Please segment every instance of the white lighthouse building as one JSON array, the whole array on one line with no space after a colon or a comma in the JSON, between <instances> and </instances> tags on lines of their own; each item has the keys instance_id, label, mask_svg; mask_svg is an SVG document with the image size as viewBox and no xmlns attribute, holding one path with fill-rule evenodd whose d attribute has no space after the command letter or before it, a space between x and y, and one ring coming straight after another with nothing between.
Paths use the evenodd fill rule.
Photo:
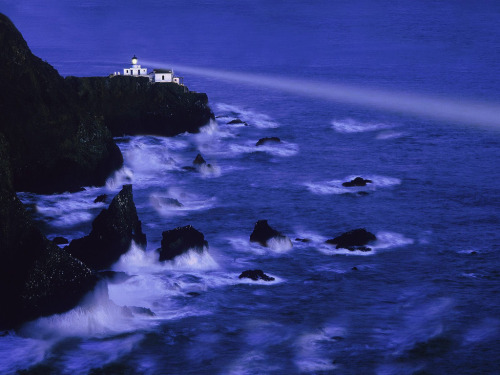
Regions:
<instances>
[{"instance_id":1,"label":"white lighthouse building","mask_svg":"<svg viewBox=\"0 0 500 375\"><path fill-rule=\"evenodd\" d=\"M130 76L147 76L147 69L145 68L141 68L141 65L138 64L138 60L135 54L132 58L132 67L123 69L123 75Z\"/></svg>"},{"instance_id":2,"label":"white lighthouse building","mask_svg":"<svg viewBox=\"0 0 500 375\"><path fill-rule=\"evenodd\" d=\"M123 69L123 76L144 77L148 77L151 83L163 83L172 82L182 86L184 86L183 81L183 77L176 77L172 69L154 69L149 73L147 73L147 68L142 68L138 63L138 58L134 55L131 60L132 64L131 67ZM119 76L121 72L116 72L111 76Z\"/></svg>"}]
</instances>

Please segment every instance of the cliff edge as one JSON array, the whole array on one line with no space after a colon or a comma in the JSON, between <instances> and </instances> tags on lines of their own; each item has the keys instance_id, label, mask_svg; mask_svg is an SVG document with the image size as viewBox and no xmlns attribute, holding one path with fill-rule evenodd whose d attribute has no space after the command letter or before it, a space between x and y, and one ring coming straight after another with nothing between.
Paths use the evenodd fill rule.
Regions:
<instances>
[{"instance_id":1,"label":"cliff edge","mask_svg":"<svg viewBox=\"0 0 500 375\"><path fill-rule=\"evenodd\" d=\"M146 134L164 136L173 136L185 132L195 133L215 117L208 104L207 94L191 92L184 86L173 83L151 83L147 77L112 76L110 77L67 77L66 81L78 95L81 105L89 112L103 117L104 123L114 136Z\"/></svg>"}]
</instances>

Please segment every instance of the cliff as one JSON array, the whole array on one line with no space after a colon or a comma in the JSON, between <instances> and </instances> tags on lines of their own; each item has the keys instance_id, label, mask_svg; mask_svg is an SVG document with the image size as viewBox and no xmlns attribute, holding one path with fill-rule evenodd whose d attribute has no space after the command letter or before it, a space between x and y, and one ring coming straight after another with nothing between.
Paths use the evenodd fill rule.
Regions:
<instances>
[{"instance_id":1,"label":"cliff","mask_svg":"<svg viewBox=\"0 0 500 375\"><path fill-rule=\"evenodd\" d=\"M24 321L46 315L63 312L75 306L82 297L89 291L93 289L97 279L83 263L69 255L47 240L34 224L13 190L12 177L10 171L7 142L0 133L0 294L0 329L10 328Z\"/></svg>"},{"instance_id":2,"label":"cliff","mask_svg":"<svg viewBox=\"0 0 500 375\"><path fill-rule=\"evenodd\" d=\"M110 173L121 166L123 161L120 151L113 140L111 134L97 114L86 111L81 108L78 96L52 66L32 54L21 34L5 15L0 14L0 80L0 133L3 133L10 148L10 156L13 182L15 190L49 193L56 191L73 190L85 185L102 185Z\"/></svg>"},{"instance_id":3,"label":"cliff","mask_svg":"<svg viewBox=\"0 0 500 375\"><path fill-rule=\"evenodd\" d=\"M114 136L145 134L167 136L173 136L184 132L197 133L200 127L207 124L214 116L208 104L207 94L191 92L184 86L173 83L150 83L147 77L113 76L111 77L91 77L87 78L67 77L66 81L78 95L82 106L88 111L104 118L104 123Z\"/></svg>"}]
</instances>

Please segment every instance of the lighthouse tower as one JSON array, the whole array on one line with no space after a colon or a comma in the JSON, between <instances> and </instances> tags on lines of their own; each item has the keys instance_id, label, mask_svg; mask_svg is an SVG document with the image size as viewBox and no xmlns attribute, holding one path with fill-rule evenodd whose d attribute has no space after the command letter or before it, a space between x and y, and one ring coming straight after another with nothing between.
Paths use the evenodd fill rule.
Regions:
<instances>
[{"instance_id":1,"label":"lighthouse tower","mask_svg":"<svg viewBox=\"0 0 500 375\"><path fill-rule=\"evenodd\" d=\"M125 67L123 75L134 76L147 76L147 69L145 68L141 68L141 65L138 64L138 60L136 56L134 55L131 60L132 64L130 68L126 68Z\"/></svg>"}]
</instances>

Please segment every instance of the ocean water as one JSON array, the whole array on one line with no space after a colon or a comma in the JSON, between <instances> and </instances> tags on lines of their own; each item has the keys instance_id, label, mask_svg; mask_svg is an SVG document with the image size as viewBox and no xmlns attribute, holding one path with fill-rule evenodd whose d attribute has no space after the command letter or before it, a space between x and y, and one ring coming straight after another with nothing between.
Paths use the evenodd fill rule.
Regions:
<instances>
[{"instance_id":1,"label":"ocean water","mask_svg":"<svg viewBox=\"0 0 500 375\"><path fill-rule=\"evenodd\" d=\"M0 373L31 372L77 374L500 374L500 244L499 131L478 126L443 122L402 113L390 113L201 76L178 72L191 90L207 93L217 119L197 133L168 138L145 136L117 138L125 160L124 168L110 177L105 187L89 187L80 193L52 195L19 194L48 237L78 238L90 232L92 219L108 204L92 202L102 192L112 197L126 183L132 183L135 203L149 243L145 251L134 245L111 269L127 274L122 282L103 284L78 307L64 314L38 319L0 337ZM457 99L500 102L500 5L494 2L453 2L273 1L142 1L25 2L0 0L0 9L17 24L34 53L55 66L64 75L106 75L127 66L133 53L145 60L329 83L341 83ZM190 224L203 233L210 246L205 255L190 252L170 262L159 263L156 252L163 231ZM378 236L370 252L335 249L324 241L355 228L365 228ZM256 221L262 219L289 237L293 243L275 243L268 249L248 241ZM240 272L258 268L276 279L271 282L239 280ZM187 171L199 151L213 167ZM374 181L365 187L347 188L341 184L358 176ZM156 315L125 314L121 306L147 307ZM259 138L277 136L283 142L256 147ZM228 125L236 117L249 125ZM183 206L171 205L176 198Z\"/></svg>"}]
</instances>

